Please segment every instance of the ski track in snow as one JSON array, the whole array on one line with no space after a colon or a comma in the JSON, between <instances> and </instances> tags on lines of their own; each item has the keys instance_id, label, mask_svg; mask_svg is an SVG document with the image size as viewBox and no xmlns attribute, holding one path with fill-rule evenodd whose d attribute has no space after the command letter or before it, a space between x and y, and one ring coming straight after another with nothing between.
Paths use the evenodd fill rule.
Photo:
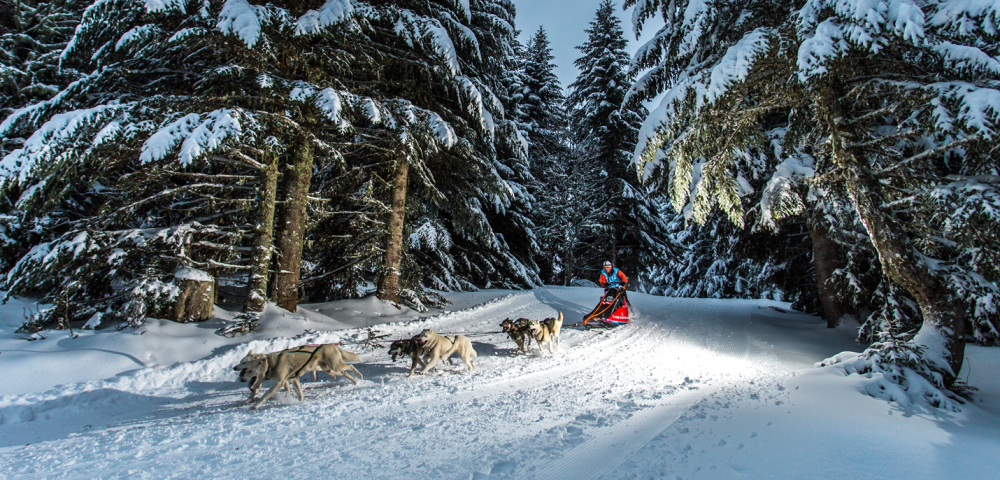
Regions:
<instances>
[{"instance_id":1,"label":"ski track in snow","mask_svg":"<svg viewBox=\"0 0 1000 480\"><path fill-rule=\"evenodd\" d=\"M235 405L247 395L245 385L233 382L187 382L186 387L132 392L104 389L52 401L54 406L38 409L31 421L19 423L16 437L0 440L0 478L91 478L96 471L104 478L181 478L199 476L231 478L322 475L349 478L491 478L584 479L605 477L707 396L727 386L783 375L789 370L765 371L767 352L754 351L754 363L748 361L751 351L750 327L753 315L719 306L711 322L676 302L661 297L655 301L632 301L642 312L631 325L610 330L563 329L561 346L555 354L540 354L536 344L528 355L514 354L514 344L502 334L472 336L478 370L469 374L457 358L454 366L441 364L427 375L408 378L409 358L392 364L385 351L364 352L358 367L366 377L356 386L321 375L318 383L304 376L305 402L282 391L256 412ZM566 311L568 324L585 312L597 296L594 289L543 289L511 295L472 308L410 323L384 325L379 329L401 339L429 326L440 332L494 332L503 318L542 318L554 315L554 306ZM32 422L90 415L95 419L77 431L58 433L32 430Z\"/></svg>"}]
</instances>

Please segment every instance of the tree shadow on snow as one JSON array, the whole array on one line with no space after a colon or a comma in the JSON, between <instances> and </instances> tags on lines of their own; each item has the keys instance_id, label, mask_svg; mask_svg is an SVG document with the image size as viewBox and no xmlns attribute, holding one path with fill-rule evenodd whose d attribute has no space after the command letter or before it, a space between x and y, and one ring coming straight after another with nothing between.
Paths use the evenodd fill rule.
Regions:
<instances>
[{"instance_id":1,"label":"tree shadow on snow","mask_svg":"<svg viewBox=\"0 0 1000 480\"><path fill-rule=\"evenodd\" d=\"M569 302L558 297L548 290L543 288L533 290L535 298L544 305L560 311L564 314L564 322L567 324L582 321L583 317L592 311L592 307L582 306L578 304ZM594 306L600 301L601 293L599 289L594 289Z\"/></svg>"}]
</instances>

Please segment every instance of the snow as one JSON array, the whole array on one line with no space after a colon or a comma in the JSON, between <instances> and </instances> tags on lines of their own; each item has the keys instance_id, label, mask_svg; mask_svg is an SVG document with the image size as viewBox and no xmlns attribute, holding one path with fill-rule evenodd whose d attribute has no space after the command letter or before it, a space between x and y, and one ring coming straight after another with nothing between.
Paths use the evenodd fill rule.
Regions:
<instances>
[{"instance_id":1,"label":"snow","mask_svg":"<svg viewBox=\"0 0 1000 480\"><path fill-rule=\"evenodd\" d=\"M929 25L936 26L951 27L958 35L969 36L985 33L995 35L1000 24L1000 4L994 0L947 0L936 4L932 7L934 12L928 21Z\"/></svg>"},{"instance_id":2,"label":"snow","mask_svg":"<svg viewBox=\"0 0 1000 480\"><path fill-rule=\"evenodd\" d=\"M952 68L961 71L967 70L974 71L982 71L993 74L1000 74L1000 61L991 57L980 49L975 47L954 44L950 42L943 42L932 47L933 50L943 56L946 64Z\"/></svg>"},{"instance_id":3,"label":"snow","mask_svg":"<svg viewBox=\"0 0 1000 480\"><path fill-rule=\"evenodd\" d=\"M798 50L798 74L801 81L805 81L814 76L821 75L827 72L830 59L849 49L849 45L844 39L844 34L840 27L834 19L827 19L817 27L815 32L812 36L801 43Z\"/></svg>"},{"instance_id":4,"label":"snow","mask_svg":"<svg viewBox=\"0 0 1000 480\"><path fill-rule=\"evenodd\" d=\"M319 92L318 98L315 101L316 106L332 121L336 123L342 130L348 128L349 124L343 117L343 104L340 93L331 88L327 88ZM294 91L291 97L295 97Z\"/></svg>"},{"instance_id":5,"label":"snow","mask_svg":"<svg viewBox=\"0 0 1000 480\"><path fill-rule=\"evenodd\" d=\"M145 25L134 27L123 34L115 45L115 50L118 51L120 50L129 43L136 40L140 40L145 37L149 36L159 30L158 26L151 24L149 25Z\"/></svg>"},{"instance_id":6,"label":"snow","mask_svg":"<svg viewBox=\"0 0 1000 480\"><path fill-rule=\"evenodd\" d=\"M139 162L144 163L162 160L181 142L178 160L181 164L186 165L220 147L224 142L232 137L237 137L243 132L239 112L231 109L221 109L202 115L191 113L166 125L152 135L142 146Z\"/></svg>"},{"instance_id":7,"label":"snow","mask_svg":"<svg viewBox=\"0 0 1000 480\"><path fill-rule=\"evenodd\" d=\"M221 109L205 115L205 120L192 131L182 144L178 158L181 165L187 165L195 160L216 149L229 137L238 137L243 131L238 116L233 110Z\"/></svg>"},{"instance_id":8,"label":"snow","mask_svg":"<svg viewBox=\"0 0 1000 480\"><path fill-rule=\"evenodd\" d=\"M460 7L466 21L467 22L471 22L471 13L470 0L456 0L456 5Z\"/></svg>"},{"instance_id":9,"label":"snow","mask_svg":"<svg viewBox=\"0 0 1000 480\"><path fill-rule=\"evenodd\" d=\"M768 29L759 28L744 36L733 46L728 49L726 53L716 66L711 69L710 81L707 87L706 100L711 103L724 95L730 85L745 80L757 56L768 47Z\"/></svg>"},{"instance_id":10,"label":"snow","mask_svg":"<svg viewBox=\"0 0 1000 480\"><path fill-rule=\"evenodd\" d=\"M425 31L429 34L438 53L444 57L450 70L453 75L457 75L461 74L457 51L446 29L435 20L433 20L424 25Z\"/></svg>"},{"instance_id":11,"label":"snow","mask_svg":"<svg viewBox=\"0 0 1000 480\"><path fill-rule=\"evenodd\" d=\"M182 13L185 13L185 5L187 2L183 0L145 0L146 11L150 13L157 12L164 12L176 9Z\"/></svg>"},{"instance_id":12,"label":"snow","mask_svg":"<svg viewBox=\"0 0 1000 480\"><path fill-rule=\"evenodd\" d=\"M200 282L210 282L214 281L214 277L207 272L199 269L184 266L177 269L174 274L174 278L181 280L188 280Z\"/></svg>"},{"instance_id":13,"label":"snow","mask_svg":"<svg viewBox=\"0 0 1000 480\"><path fill-rule=\"evenodd\" d=\"M861 375L844 376L842 368L813 368L812 363L846 349L860 350L850 326L829 330L821 319L786 310L788 304L766 301L665 298L631 293L635 323L612 331L564 329L558 352L515 355L513 344L500 333L470 336L478 354L478 370L469 374L459 365L438 367L427 376L406 377L409 361L392 363L384 350L369 352L347 344L364 359L356 366L366 377L358 384L305 377L305 402L283 392L257 412L234 406L248 394L231 368L248 350L269 351L306 343L360 340L371 323L395 340L431 327L444 332L491 332L506 317L544 318L562 310L570 323L589 311L602 291L583 287L553 287L520 292L492 291L446 294L456 305L427 317L370 298L301 306L296 314L268 306L262 331L233 339L211 333L233 315L221 309L205 324L180 324L152 319L144 335L112 329L79 331L76 340L61 330L29 343L13 334L30 302L14 299L0 308L0 370L4 376L0 400L0 477L19 478L215 477L472 478L480 479L545 478L989 478L1000 446L1000 381L994 373L1000 366L998 350L969 346L967 367L959 374L981 392L959 412L889 402L862 394L874 381Z\"/></svg>"},{"instance_id":14,"label":"snow","mask_svg":"<svg viewBox=\"0 0 1000 480\"><path fill-rule=\"evenodd\" d=\"M772 230L778 228L775 220L790 215L799 213L804 207L798 194L793 191L793 187L800 179L811 177L815 174L813 158L805 154L797 154L784 159L775 169L772 176L765 185L760 202L761 212L760 222Z\"/></svg>"},{"instance_id":15,"label":"snow","mask_svg":"<svg viewBox=\"0 0 1000 480\"><path fill-rule=\"evenodd\" d=\"M347 20L355 12L352 0L329 0L318 10L309 10L303 16L299 18L296 24L295 35L306 35L316 33L327 27Z\"/></svg>"},{"instance_id":16,"label":"snow","mask_svg":"<svg viewBox=\"0 0 1000 480\"><path fill-rule=\"evenodd\" d=\"M257 13L264 14L265 10L261 7L251 5L245 0L227 0L220 13L217 28L224 33L237 35L251 49L259 40L261 32L261 19Z\"/></svg>"},{"instance_id":17,"label":"snow","mask_svg":"<svg viewBox=\"0 0 1000 480\"><path fill-rule=\"evenodd\" d=\"M35 171L36 167L43 165L57 153L61 151L58 147L59 143L73 139L82 128L110 113L124 107L124 105L101 105L96 107L71 111L55 115L31 135L20 148L14 150L0 161L0 183L12 182L21 184L28 180ZM1 132L12 119L23 111L29 110L30 107L16 112L6 119L0 127Z\"/></svg>"},{"instance_id":18,"label":"snow","mask_svg":"<svg viewBox=\"0 0 1000 480\"><path fill-rule=\"evenodd\" d=\"M195 113L190 113L168 124L159 130L146 140L141 148L140 161L143 164L163 159L176 145L188 136L189 136L200 120L200 116Z\"/></svg>"}]
</instances>

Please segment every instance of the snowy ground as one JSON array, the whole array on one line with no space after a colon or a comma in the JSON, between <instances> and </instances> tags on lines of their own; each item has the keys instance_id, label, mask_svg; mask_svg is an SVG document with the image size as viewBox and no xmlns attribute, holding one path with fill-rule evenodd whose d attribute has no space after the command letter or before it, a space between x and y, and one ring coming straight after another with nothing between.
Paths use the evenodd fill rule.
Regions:
<instances>
[{"instance_id":1,"label":"snowy ground","mask_svg":"<svg viewBox=\"0 0 1000 480\"><path fill-rule=\"evenodd\" d=\"M367 299L308 306L296 314L271 309L265 332L232 340L212 334L223 319L195 326L152 322L144 336L106 330L71 339L63 332L52 332L46 339L28 343L11 334L21 320L21 306L10 302L0 312L0 478L180 477L267 478L288 477L496 479L531 478L989 478L1000 453L1000 350L970 347L964 378L982 391L957 414L919 406L906 408L861 394L866 379L834 368L815 369L813 363L843 350L857 350L852 327L829 330L818 318L774 310L775 302L679 299L630 294L638 317L632 325L609 331L564 330L561 350L554 354L514 355L514 345L501 334L472 337L480 370L467 374L460 365L440 367L425 377L406 378L408 361L391 362L384 350L363 353L364 362L356 366L366 377L357 387L341 379L305 383L305 402L283 392L257 412L234 406L248 394L231 368L248 349L270 351L305 343L348 341L362 337L364 325L391 321L379 329L401 339L430 326L441 332L492 332L504 317L544 318L563 310L570 323L589 311L600 292L591 288L549 288L523 292L488 291L450 295L456 305L429 318Z\"/></svg>"}]
</instances>

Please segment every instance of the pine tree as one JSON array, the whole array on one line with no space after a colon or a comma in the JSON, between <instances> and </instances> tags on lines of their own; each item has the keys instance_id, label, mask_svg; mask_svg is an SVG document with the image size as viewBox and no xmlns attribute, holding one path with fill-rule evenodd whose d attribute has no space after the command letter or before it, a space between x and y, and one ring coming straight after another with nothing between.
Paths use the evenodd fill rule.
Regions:
<instances>
[{"instance_id":1,"label":"pine tree","mask_svg":"<svg viewBox=\"0 0 1000 480\"><path fill-rule=\"evenodd\" d=\"M932 384L946 389L952 386L963 359L965 328L974 311L976 335L996 339L996 314L990 300L996 290L996 273L981 260L995 255L995 246L970 233L973 222L979 231L992 231L997 223L988 215L995 188L980 175L997 171L989 143L1000 107L999 70L986 58L995 32L989 29L998 12L963 5L895 3L892 8L846 1L817 0L796 9L790 4L743 4L720 10L705 9L665 28L640 54L640 65L651 69L634 87L645 97L666 91L661 107L648 118L642 142L644 164L661 158L653 177L669 190L677 207L693 196L694 217L703 222L715 205L742 225L743 211L734 174L745 152L768 145L762 127L772 115L787 118L788 129L783 139L785 159L775 167L772 183L793 187L792 176L806 177L814 196L837 191L850 200L880 261L884 275L915 298L923 320L919 330L874 344L851 369L879 371L905 387ZM804 206L791 195L771 195L761 206L769 216L795 214ZM668 21L673 11L660 1L645 1L635 16L640 21L659 10ZM716 36L716 42L694 43L690 32ZM700 179L693 185L691 173L694 163L703 162ZM943 395L930 395L932 404L950 404ZM955 19L963 19L964 28L954 28Z\"/></svg>"},{"instance_id":2,"label":"pine tree","mask_svg":"<svg viewBox=\"0 0 1000 480\"><path fill-rule=\"evenodd\" d=\"M581 73L571 86L567 101L575 142L582 146L590 161L597 162L599 179L592 195L594 208L604 208L607 221L599 237L582 256L591 269L596 270L607 258L633 273L634 283L641 284L648 278L647 270L652 269L667 256L667 245L660 240L666 236L666 226L640 184L638 175L633 166L632 155L640 126L647 112L640 102L624 103L634 76L629 70L629 56L625 50L627 42L611 0L605 0L599 6L594 19L587 30L588 40L578 48L584 55L574 62Z\"/></svg>"}]
</instances>

